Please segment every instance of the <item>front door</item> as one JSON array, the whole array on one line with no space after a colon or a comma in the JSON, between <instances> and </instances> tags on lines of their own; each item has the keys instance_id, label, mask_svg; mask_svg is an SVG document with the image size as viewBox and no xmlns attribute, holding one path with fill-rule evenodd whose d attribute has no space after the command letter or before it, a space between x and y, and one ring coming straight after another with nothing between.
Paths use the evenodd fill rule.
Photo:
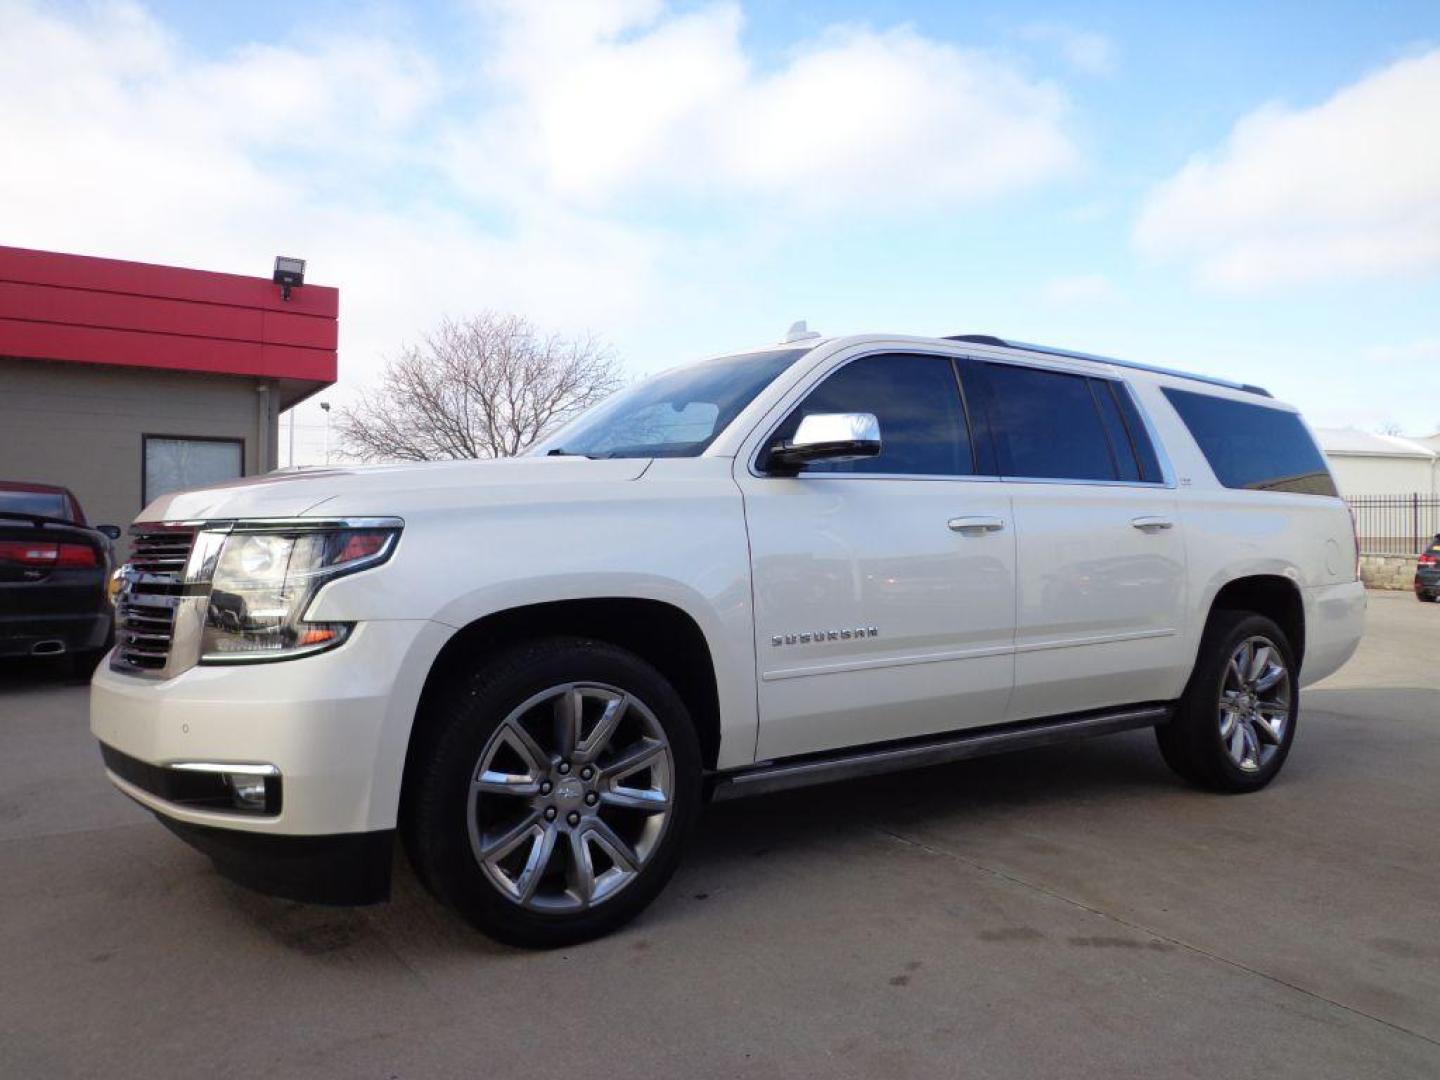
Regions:
<instances>
[{"instance_id":1,"label":"front door","mask_svg":"<svg viewBox=\"0 0 1440 1080\"><path fill-rule=\"evenodd\" d=\"M761 716L756 757L762 760L1002 721L1013 684L1016 541L1009 498L1001 483L978 477L965 400L951 358L936 355L882 354L843 361L804 397L768 441L787 438L807 413L870 412L880 420L882 452L874 459L811 466L794 478L760 475L737 459L751 546Z\"/></svg>"}]
</instances>

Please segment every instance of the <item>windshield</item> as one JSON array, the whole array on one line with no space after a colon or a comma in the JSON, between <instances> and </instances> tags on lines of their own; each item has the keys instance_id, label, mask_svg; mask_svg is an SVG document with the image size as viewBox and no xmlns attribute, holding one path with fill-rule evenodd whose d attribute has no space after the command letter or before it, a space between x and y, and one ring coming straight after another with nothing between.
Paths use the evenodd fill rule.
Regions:
<instances>
[{"instance_id":1,"label":"windshield","mask_svg":"<svg viewBox=\"0 0 1440 1080\"><path fill-rule=\"evenodd\" d=\"M810 347L752 353L715 359L660 374L612 396L533 449L532 455L560 454L607 458L648 457L687 457L700 455L749 403L784 370L807 351Z\"/></svg>"},{"instance_id":2,"label":"windshield","mask_svg":"<svg viewBox=\"0 0 1440 1080\"><path fill-rule=\"evenodd\" d=\"M7 512L44 516L66 520L72 519L65 494L59 492L37 492L0 489L0 513Z\"/></svg>"}]
</instances>

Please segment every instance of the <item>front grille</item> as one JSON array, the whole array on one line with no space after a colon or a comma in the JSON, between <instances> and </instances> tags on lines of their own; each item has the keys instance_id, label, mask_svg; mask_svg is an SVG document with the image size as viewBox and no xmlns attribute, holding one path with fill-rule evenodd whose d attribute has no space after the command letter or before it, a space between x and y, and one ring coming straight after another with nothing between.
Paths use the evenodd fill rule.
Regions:
<instances>
[{"instance_id":1,"label":"front grille","mask_svg":"<svg viewBox=\"0 0 1440 1080\"><path fill-rule=\"evenodd\" d=\"M125 570L125 583L116 602L116 647L112 667L124 671L159 671L165 667L169 658L175 627L176 614L181 602L186 567L195 536L193 529L171 529L132 533L132 554Z\"/></svg>"}]
</instances>

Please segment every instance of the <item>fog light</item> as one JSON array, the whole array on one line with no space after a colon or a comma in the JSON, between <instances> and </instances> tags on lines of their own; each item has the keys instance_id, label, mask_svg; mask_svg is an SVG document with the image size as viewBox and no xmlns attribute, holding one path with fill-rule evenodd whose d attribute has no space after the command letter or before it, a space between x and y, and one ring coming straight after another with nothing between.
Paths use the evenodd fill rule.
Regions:
<instances>
[{"instance_id":1,"label":"fog light","mask_svg":"<svg viewBox=\"0 0 1440 1080\"><path fill-rule=\"evenodd\" d=\"M222 780L230 789L234 805L239 809L249 812L264 812L266 805L266 778L264 774L248 773L223 773Z\"/></svg>"}]
</instances>

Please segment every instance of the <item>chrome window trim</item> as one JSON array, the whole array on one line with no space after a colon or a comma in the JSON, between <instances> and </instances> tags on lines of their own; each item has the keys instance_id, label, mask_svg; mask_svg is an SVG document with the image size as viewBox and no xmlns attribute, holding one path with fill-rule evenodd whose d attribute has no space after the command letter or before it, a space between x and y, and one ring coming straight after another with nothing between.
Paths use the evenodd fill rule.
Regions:
<instances>
[{"instance_id":1,"label":"chrome window trim","mask_svg":"<svg viewBox=\"0 0 1440 1080\"><path fill-rule=\"evenodd\" d=\"M1177 488L1176 475L1167 451L1159 437L1149 414L1128 380L1123 376L1081 371L1072 367L1046 363L1043 356L1035 363L1024 357L1000 357L977 354L969 350L911 344L904 347L875 343L823 370L803 387L789 403L784 398L776 407L780 415L772 422L758 425L755 430L765 430L748 459L747 470L756 479L906 480L978 482L1136 488L1147 490L1173 490ZM778 477L761 469L759 461L775 432L816 387L841 369L860 359L890 353L906 353L955 360L1007 364L1108 381L1120 385L1129 396L1141 420L1161 468L1162 481L1019 477L1000 474L872 473L801 473L794 477ZM966 421L973 448L974 428L967 408Z\"/></svg>"}]
</instances>

